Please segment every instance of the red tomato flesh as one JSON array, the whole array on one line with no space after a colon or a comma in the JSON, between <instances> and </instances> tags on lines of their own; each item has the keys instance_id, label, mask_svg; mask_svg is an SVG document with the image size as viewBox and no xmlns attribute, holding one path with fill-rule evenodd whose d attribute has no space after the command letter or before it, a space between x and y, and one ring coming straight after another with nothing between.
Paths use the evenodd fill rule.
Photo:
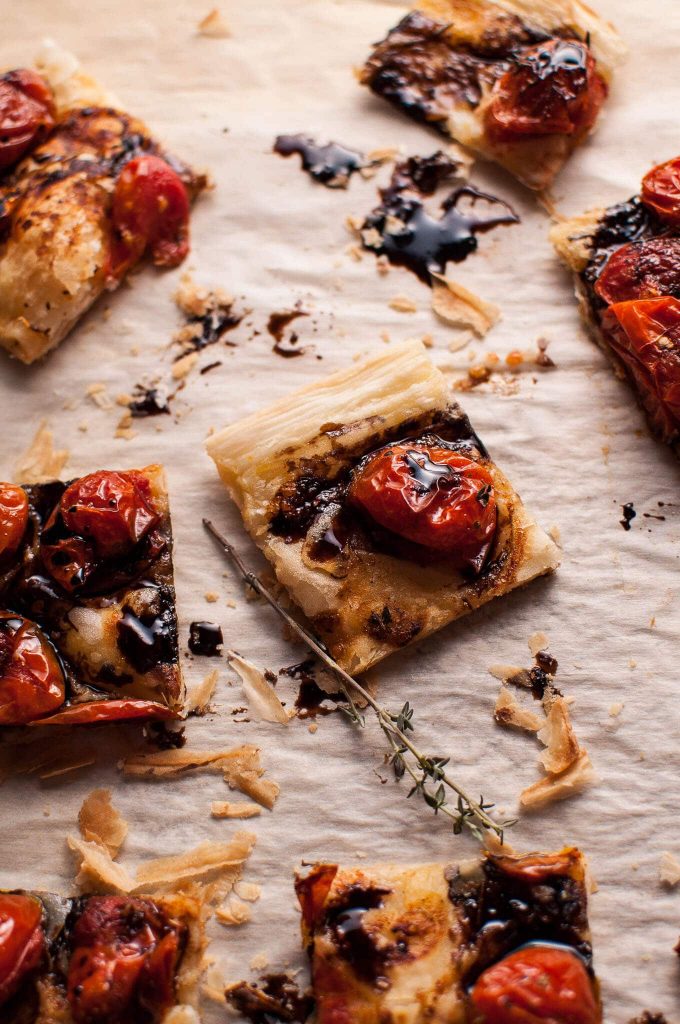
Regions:
<instances>
[{"instance_id":1,"label":"red tomato flesh","mask_svg":"<svg viewBox=\"0 0 680 1024\"><path fill-rule=\"evenodd\" d=\"M495 535L497 516L493 480L486 467L443 445L403 442L382 448L363 461L355 472L349 488L349 499L382 527L414 543L449 556L457 567L480 569Z\"/></svg>"},{"instance_id":2,"label":"red tomato flesh","mask_svg":"<svg viewBox=\"0 0 680 1024\"><path fill-rule=\"evenodd\" d=\"M0 894L0 1006L4 1005L12 995L16 993L24 979L39 965L45 951L45 938L42 925L43 907L36 898L21 894Z\"/></svg>"},{"instance_id":3,"label":"red tomato flesh","mask_svg":"<svg viewBox=\"0 0 680 1024\"><path fill-rule=\"evenodd\" d=\"M55 109L53 95L45 80L35 72L25 69L18 69L0 76L0 171L6 171L43 140L54 126Z\"/></svg>"},{"instance_id":4,"label":"red tomato flesh","mask_svg":"<svg viewBox=\"0 0 680 1024\"><path fill-rule=\"evenodd\" d=\"M680 156L653 168L642 180L641 199L643 203L665 221L675 227L680 225Z\"/></svg>"},{"instance_id":5,"label":"red tomato flesh","mask_svg":"<svg viewBox=\"0 0 680 1024\"><path fill-rule=\"evenodd\" d=\"M113 281L118 280L148 250L155 265L165 267L179 266L189 252L189 200L186 188L178 175L165 160L153 155L144 155L133 159L126 164L117 179L112 208L112 222L114 231L108 276Z\"/></svg>"},{"instance_id":6,"label":"red tomato flesh","mask_svg":"<svg viewBox=\"0 0 680 1024\"><path fill-rule=\"evenodd\" d=\"M629 370L638 387L642 401L656 430L665 442L675 441L680 434L680 300L671 296L664 296L659 298L622 302L611 305L604 315L603 322L612 346Z\"/></svg>"},{"instance_id":7,"label":"red tomato flesh","mask_svg":"<svg viewBox=\"0 0 680 1024\"><path fill-rule=\"evenodd\" d=\"M47 714L61 705L65 698L65 682L63 670L53 646L35 623L11 612L0 612L0 725L15 725L26 724Z\"/></svg>"},{"instance_id":8,"label":"red tomato flesh","mask_svg":"<svg viewBox=\"0 0 680 1024\"><path fill-rule=\"evenodd\" d=\"M486 128L490 137L499 142L510 142L525 138L555 134L568 136L587 131L594 123L607 93L607 85L596 70L595 61L586 44L576 40L553 39L529 48L519 54L515 63L494 85L491 101L486 112Z\"/></svg>"},{"instance_id":9,"label":"red tomato flesh","mask_svg":"<svg viewBox=\"0 0 680 1024\"><path fill-rule=\"evenodd\" d=\"M8 483L0 483L0 560L5 556L14 554L18 549L24 536L28 522L29 514L29 504L27 494L21 487Z\"/></svg>"},{"instance_id":10,"label":"red tomato flesh","mask_svg":"<svg viewBox=\"0 0 680 1024\"><path fill-rule=\"evenodd\" d=\"M595 291L608 305L629 300L653 298L661 295L680 294L680 238L659 237L625 244L615 251L609 258L595 285Z\"/></svg>"},{"instance_id":11,"label":"red tomato flesh","mask_svg":"<svg viewBox=\"0 0 680 1024\"><path fill-rule=\"evenodd\" d=\"M38 727L46 725L78 725L103 724L107 722L148 718L169 720L179 718L178 713L166 706L153 701L140 699L112 699L110 700L93 701L72 705L46 718L30 723Z\"/></svg>"},{"instance_id":12,"label":"red tomato flesh","mask_svg":"<svg viewBox=\"0 0 680 1024\"><path fill-rule=\"evenodd\" d=\"M600 1024L601 1013L586 966L576 953L557 947L536 945L517 950L482 973L470 993L470 998L480 1024Z\"/></svg>"},{"instance_id":13,"label":"red tomato flesh","mask_svg":"<svg viewBox=\"0 0 680 1024\"><path fill-rule=\"evenodd\" d=\"M175 1002L174 987L175 972L181 952L182 926L168 918L152 901L118 896L94 896L89 899L73 930L73 950L68 970L67 993L74 1024L129 1024L131 1020L160 1021L167 1010Z\"/></svg>"}]
</instances>

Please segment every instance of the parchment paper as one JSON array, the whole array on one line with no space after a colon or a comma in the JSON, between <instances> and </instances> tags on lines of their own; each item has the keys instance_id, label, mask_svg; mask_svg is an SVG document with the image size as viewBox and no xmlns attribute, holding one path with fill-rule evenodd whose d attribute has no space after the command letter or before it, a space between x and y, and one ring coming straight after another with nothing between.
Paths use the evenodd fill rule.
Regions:
<instances>
[{"instance_id":1,"label":"parchment paper","mask_svg":"<svg viewBox=\"0 0 680 1024\"><path fill-rule=\"evenodd\" d=\"M179 154L212 171L217 188L195 207L190 265L198 282L225 287L252 313L230 337L239 347L214 346L203 354L198 367L220 358L222 365L203 376L195 370L173 407L180 416L136 421L133 440L113 438L122 409L100 410L84 395L88 386L102 381L113 399L147 376L169 380L172 355L167 346L181 319L171 299L181 274L144 271L102 303L46 363L29 369L2 359L0 369L0 472L7 474L45 416L71 454L66 474L163 461L168 468L176 543L176 573L183 648L193 618L217 619L230 645L263 667L278 668L302 659L304 650L283 640L280 625L263 606L247 601L199 524L205 513L228 530L255 565L258 561L202 447L205 434L383 344L383 330L394 340L430 333L433 358L455 378L468 368L468 351L448 352L454 332L432 317L427 288L405 270L378 276L372 255L356 263L346 253L345 215L366 213L375 203L377 182L354 179L347 193L326 191L270 150L276 133L299 130L366 149L402 144L408 153L434 151L441 141L358 88L351 70L402 12L398 4L349 0L266 0L222 5L232 38L210 39L195 33L211 2L4 0L1 65L28 64L44 34L71 49ZM546 336L556 369L522 375L517 393L476 390L462 399L480 435L544 525L559 524L565 556L560 573L487 608L382 666L376 674L383 699L395 708L412 701L419 741L434 753L450 755L459 779L512 813L520 789L539 776L533 740L495 727L491 716L498 684L486 671L491 663L531 664L526 641L535 630L546 630L559 665L558 684L574 698L574 726L595 763L600 782L583 796L521 821L509 837L520 850L578 843L588 853L599 888L590 910L607 1020L622 1024L645 1007L677 1017L678 962L671 950L680 929L680 893L663 890L657 879L661 851L680 853L678 831L677 578L680 537L677 466L670 453L649 437L632 397L581 330L569 280L547 245L547 215L506 176L478 165L473 178L512 201L523 223L489 235L454 276L503 308L503 320L475 353L523 348ZM321 720L315 735L299 720L287 726L234 722L230 709L242 703L239 683L222 660L216 713L188 725L191 747L259 743L266 768L283 786L276 808L252 823L259 840L246 875L264 886L249 925L215 931L213 950L230 981L248 976L252 955L265 952L273 966L302 964L291 873L301 859L418 861L471 855L474 844L454 837L383 772L381 740L372 725L359 735L338 715ZM108 785L132 828L123 854L126 865L234 832L236 823L209 819L209 801L230 797L220 776L188 777L171 785L121 781L112 763L47 786L27 778L6 783L0 793L0 886L68 887L74 874L64 841L84 796L96 785ZM677 154L679 4L674 0L597 0L601 12L615 20L632 48L595 138L576 155L554 189L565 213L632 195L649 165ZM314 315L298 322L301 339L314 350L286 361L272 354L266 317L298 301ZM397 293L413 297L419 312L406 316L387 307ZM629 533L620 527L621 503L633 501L638 514ZM214 663L186 660L188 682L197 682ZM205 1019L223 1019L225 1011L209 1006ZM219 604L206 605L204 592L219 591ZM615 702L625 705L617 718L608 713Z\"/></svg>"}]
</instances>

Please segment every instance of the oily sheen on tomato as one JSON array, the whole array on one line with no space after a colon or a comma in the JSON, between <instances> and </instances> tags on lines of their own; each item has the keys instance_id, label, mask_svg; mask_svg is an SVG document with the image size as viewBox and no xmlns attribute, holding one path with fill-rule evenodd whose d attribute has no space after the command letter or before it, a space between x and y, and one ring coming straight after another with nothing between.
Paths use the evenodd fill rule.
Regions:
<instances>
[{"instance_id":1,"label":"oily sheen on tomato","mask_svg":"<svg viewBox=\"0 0 680 1024\"><path fill-rule=\"evenodd\" d=\"M21 487L8 483L0 482L0 563L17 551L25 534L29 516L29 504L27 494Z\"/></svg>"},{"instance_id":2,"label":"oily sheen on tomato","mask_svg":"<svg viewBox=\"0 0 680 1024\"><path fill-rule=\"evenodd\" d=\"M51 575L67 590L71 591L86 583L102 562L126 557L159 521L147 481L139 473L102 470L81 478L67 487L46 525L41 545L42 557Z\"/></svg>"},{"instance_id":3,"label":"oily sheen on tomato","mask_svg":"<svg viewBox=\"0 0 680 1024\"><path fill-rule=\"evenodd\" d=\"M142 155L131 160L125 165L117 180L112 205L112 217L113 235L108 272L110 280L117 280L148 251L154 264L165 267L178 266L189 252L189 200L186 188L179 176L165 160L155 155Z\"/></svg>"},{"instance_id":4,"label":"oily sheen on tomato","mask_svg":"<svg viewBox=\"0 0 680 1024\"><path fill-rule=\"evenodd\" d=\"M17 992L26 978L38 967L45 951L45 939L42 923L43 911L42 906L36 898L22 894L0 893L0 1008Z\"/></svg>"},{"instance_id":5,"label":"oily sheen on tomato","mask_svg":"<svg viewBox=\"0 0 680 1024\"><path fill-rule=\"evenodd\" d=\"M613 349L625 364L636 383L643 403L656 430L665 441L675 441L680 435L680 300L669 295L658 298L616 303L610 306L603 319Z\"/></svg>"},{"instance_id":6,"label":"oily sheen on tomato","mask_svg":"<svg viewBox=\"0 0 680 1024\"><path fill-rule=\"evenodd\" d=\"M680 297L680 238L663 236L625 244L615 251L609 258L595 285L596 294L608 304L631 300L652 298L663 295L675 295Z\"/></svg>"},{"instance_id":7,"label":"oily sheen on tomato","mask_svg":"<svg viewBox=\"0 0 680 1024\"><path fill-rule=\"evenodd\" d=\"M0 725L20 725L36 720L53 711L64 702L66 690L63 669L54 648L46 636L34 622L13 613L5 611L0 613Z\"/></svg>"},{"instance_id":8,"label":"oily sheen on tomato","mask_svg":"<svg viewBox=\"0 0 680 1024\"><path fill-rule=\"evenodd\" d=\"M445 555L458 567L480 569L495 534L497 515L492 476L485 467L442 444L428 444L417 441L388 445L364 459L354 472L348 491L349 500L380 526L409 541Z\"/></svg>"},{"instance_id":9,"label":"oily sheen on tomato","mask_svg":"<svg viewBox=\"0 0 680 1024\"><path fill-rule=\"evenodd\" d=\"M680 226L680 157L676 157L653 168L642 180L641 199L645 206L652 210L664 221L674 227Z\"/></svg>"},{"instance_id":10,"label":"oily sheen on tomato","mask_svg":"<svg viewBox=\"0 0 680 1024\"><path fill-rule=\"evenodd\" d=\"M74 1024L156 1024L174 1002L174 985L175 973L181 951L182 936L180 926L173 922L151 901L115 896L94 896L89 899L73 930L71 955L67 981L67 993Z\"/></svg>"},{"instance_id":11,"label":"oily sheen on tomato","mask_svg":"<svg viewBox=\"0 0 680 1024\"><path fill-rule=\"evenodd\" d=\"M54 126L55 108L52 92L43 78L31 70L17 69L0 76L0 171L7 171L44 139Z\"/></svg>"},{"instance_id":12,"label":"oily sheen on tomato","mask_svg":"<svg viewBox=\"0 0 680 1024\"><path fill-rule=\"evenodd\" d=\"M600 1024L601 1014L586 967L577 954L565 948L543 945L533 945L517 950L489 968L481 974L470 993L470 1000L476 1014L476 1024Z\"/></svg>"},{"instance_id":13,"label":"oily sheen on tomato","mask_svg":"<svg viewBox=\"0 0 680 1024\"><path fill-rule=\"evenodd\" d=\"M595 60L586 44L578 40L553 39L521 51L506 73L495 83L485 117L487 132L492 139L499 142L512 142L527 138L555 134L568 136L588 130L594 123L607 93L607 85L596 70Z\"/></svg>"}]
</instances>

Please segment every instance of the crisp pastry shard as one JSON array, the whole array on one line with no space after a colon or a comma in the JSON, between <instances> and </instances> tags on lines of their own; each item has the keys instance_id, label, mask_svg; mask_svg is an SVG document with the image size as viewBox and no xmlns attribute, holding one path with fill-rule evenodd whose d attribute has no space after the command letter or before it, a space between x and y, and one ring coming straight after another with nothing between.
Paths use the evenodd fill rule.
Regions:
<instances>
[{"instance_id":1,"label":"crisp pastry shard","mask_svg":"<svg viewBox=\"0 0 680 1024\"><path fill-rule=\"evenodd\" d=\"M207 448L241 513L248 531L273 565L278 578L344 668L359 673L411 641L422 638L494 598L558 567L558 548L535 522L500 469L491 461L460 407L451 401L447 384L418 340L402 343L298 392L208 438ZM442 444L441 450L471 461L489 483L478 492L480 518L490 510L482 506L492 493L498 517L485 555L470 569L455 565L450 558L398 537L355 511L348 499L348 483L369 453L389 451L392 445L422 438Z\"/></svg>"},{"instance_id":2,"label":"crisp pastry shard","mask_svg":"<svg viewBox=\"0 0 680 1024\"><path fill-rule=\"evenodd\" d=\"M570 848L554 853L536 853L522 856L487 854L480 860L448 865L439 863L410 866L339 867L333 864L318 864L295 881L302 912L303 943L309 954L318 1024L349 1020L358 1024L463 1024L487 1018L490 984L496 971L511 972L528 953L534 965L542 959L547 973L554 955L579 987L578 1017L555 1014L555 1006L541 1005L541 987L529 997L537 1018L599 1022L601 1014L597 983L592 968L592 948L587 913L588 894L585 859L578 849ZM556 995L552 984L544 978L543 990L548 997Z\"/></svg>"},{"instance_id":3,"label":"crisp pastry shard","mask_svg":"<svg viewBox=\"0 0 680 1024\"><path fill-rule=\"evenodd\" d=\"M625 47L615 29L578 0L422 0L374 48L361 73L360 81L417 120L433 126L485 157L499 163L530 188L540 190L549 185L571 153L593 127L616 67L625 56Z\"/></svg>"},{"instance_id":4,"label":"crisp pastry shard","mask_svg":"<svg viewBox=\"0 0 680 1024\"><path fill-rule=\"evenodd\" d=\"M140 717L174 718L182 708L184 693L179 657L172 556L172 531L164 471L158 464L137 470L98 471L67 483L59 481L28 485L0 484L0 693L0 725L76 724Z\"/></svg>"},{"instance_id":5,"label":"crisp pastry shard","mask_svg":"<svg viewBox=\"0 0 680 1024\"><path fill-rule=\"evenodd\" d=\"M53 95L44 102L52 105L47 124L18 162L0 159L0 346L23 362L31 364L59 344L85 312L105 290L115 288L148 247L157 265L176 265L187 251L188 203L205 185L205 179L163 151L142 122L125 113L118 99L81 70L76 58L52 45L45 46L36 66ZM156 214L156 241L133 237L142 220L133 217L117 223L113 212L118 182L143 160L145 173L154 172L161 213ZM6 74L0 81L2 88L10 89Z\"/></svg>"}]
</instances>

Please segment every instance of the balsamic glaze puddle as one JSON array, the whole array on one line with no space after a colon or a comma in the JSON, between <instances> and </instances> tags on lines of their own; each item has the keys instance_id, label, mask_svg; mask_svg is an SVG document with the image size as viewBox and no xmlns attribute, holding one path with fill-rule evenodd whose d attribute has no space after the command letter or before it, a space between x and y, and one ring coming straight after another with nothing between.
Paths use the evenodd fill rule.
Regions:
<instances>
[{"instance_id":1,"label":"balsamic glaze puddle","mask_svg":"<svg viewBox=\"0 0 680 1024\"><path fill-rule=\"evenodd\" d=\"M501 225L519 223L519 217L507 203L470 185L461 185L452 190L440 205L441 215L435 218L424 208L423 197L432 195L437 188L456 173L457 165L442 153L438 152L429 157L412 157L396 166L388 187L380 190L381 202L364 221L361 231L363 247L386 257L390 263L408 268L427 284L431 284L431 271L443 272L448 261L461 262L478 247L477 235ZM365 241L371 229L379 234L379 241Z\"/></svg>"},{"instance_id":2,"label":"balsamic glaze puddle","mask_svg":"<svg viewBox=\"0 0 680 1024\"><path fill-rule=\"evenodd\" d=\"M174 635L175 629L174 616L164 613L156 616L150 615L137 616L127 605L123 610L123 617L117 622L118 643L122 652L131 665L140 673L148 672L160 664L172 661L174 652Z\"/></svg>"},{"instance_id":3,"label":"balsamic glaze puddle","mask_svg":"<svg viewBox=\"0 0 680 1024\"><path fill-rule=\"evenodd\" d=\"M621 505L623 518L620 520L620 524L626 532L631 530L631 521L638 515L631 501Z\"/></svg>"},{"instance_id":4,"label":"balsamic glaze puddle","mask_svg":"<svg viewBox=\"0 0 680 1024\"><path fill-rule=\"evenodd\" d=\"M132 397L132 401L127 405L133 418L139 418L171 413L169 402L173 396L169 396L157 387L145 387L141 385L136 385Z\"/></svg>"},{"instance_id":5,"label":"balsamic glaze puddle","mask_svg":"<svg viewBox=\"0 0 680 1024\"><path fill-rule=\"evenodd\" d=\"M256 985L243 982L229 989L226 994L228 1003L239 1013L253 1024L276 1024L276 1022L303 1024L309 1018L314 1006L314 1000L310 991L301 991L294 979L284 973L264 975Z\"/></svg>"},{"instance_id":6,"label":"balsamic glaze puddle","mask_svg":"<svg viewBox=\"0 0 680 1024\"><path fill-rule=\"evenodd\" d=\"M271 350L285 358L292 358L301 356L308 350L304 347L297 347L298 335L295 330L284 336L285 329L296 319L310 315L296 306L294 310L286 310L271 312L267 324L267 329L275 342Z\"/></svg>"},{"instance_id":7,"label":"balsamic glaze puddle","mask_svg":"<svg viewBox=\"0 0 680 1024\"><path fill-rule=\"evenodd\" d=\"M346 188L353 173L369 165L365 158L361 153L334 142L319 144L313 138L300 134L294 135L278 135L274 144L274 152L286 157L296 154L300 155L302 168L316 181L330 188Z\"/></svg>"},{"instance_id":8,"label":"balsamic glaze puddle","mask_svg":"<svg viewBox=\"0 0 680 1024\"><path fill-rule=\"evenodd\" d=\"M315 665L314 659L308 659L300 663L281 669L278 675L284 675L299 681L299 689L295 702L298 718L304 720L328 715L341 709L341 705L347 705L347 697L340 691L329 693L322 689L317 683L314 675Z\"/></svg>"},{"instance_id":9,"label":"balsamic glaze puddle","mask_svg":"<svg viewBox=\"0 0 680 1024\"><path fill-rule=\"evenodd\" d=\"M352 965L359 976L373 983L379 978L387 960L395 953L393 946L378 949L373 939L364 927L364 916L368 910L382 908L384 897L390 894L391 889L355 884L342 893L341 898L327 909L325 917L325 924L332 934L341 956ZM397 942L397 952L403 954L406 949L401 949Z\"/></svg>"},{"instance_id":10,"label":"balsamic glaze puddle","mask_svg":"<svg viewBox=\"0 0 680 1024\"><path fill-rule=\"evenodd\" d=\"M222 630L218 624L206 621L195 621L190 624L190 633L188 645L191 652L197 655L209 657L221 657L221 648L224 642Z\"/></svg>"}]
</instances>

